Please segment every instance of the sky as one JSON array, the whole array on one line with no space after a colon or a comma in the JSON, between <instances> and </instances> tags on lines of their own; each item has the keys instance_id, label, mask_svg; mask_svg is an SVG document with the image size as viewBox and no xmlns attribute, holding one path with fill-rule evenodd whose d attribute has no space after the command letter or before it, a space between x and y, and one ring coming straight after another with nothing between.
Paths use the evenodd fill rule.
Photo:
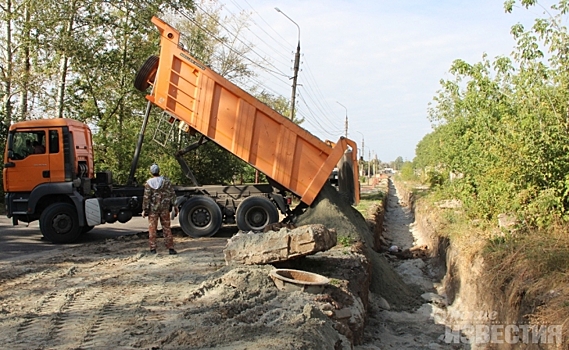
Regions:
<instances>
[{"instance_id":1,"label":"sky","mask_svg":"<svg viewBox=\"0 0 569 350\"><path fill-rule=\"evenodd\" d=\"M270 72L261 72L256 81L269 92L290 98L293 61L299 35L301 50L301 60L297 91L297 113L306 120L301 126L323 140L336 141L345 134L345 119L348 118L348 137L356 141L366 160L377 157L385 163L400 157L409 161L413 160L417 143L432 130L428 118L428 108L440 87L440 80L453 78L448 72L454 59L462 59L470 63L480 62L484 53L490 58L511 54L516 43L510 33L511 26L519 22L529 27L535 18L543 17L544 8L538 7L527 9L518 7L510 14L504 12L502 0L401 0L395 1L373 0L289 0L285 1L249 0L219 0L229 16L242 12L249 14L251 26L239 34L240 40L254 45L254 54L271 64ZM276 12L275 7L279 8L283 13Z\"/></svg>"}]
</instances>

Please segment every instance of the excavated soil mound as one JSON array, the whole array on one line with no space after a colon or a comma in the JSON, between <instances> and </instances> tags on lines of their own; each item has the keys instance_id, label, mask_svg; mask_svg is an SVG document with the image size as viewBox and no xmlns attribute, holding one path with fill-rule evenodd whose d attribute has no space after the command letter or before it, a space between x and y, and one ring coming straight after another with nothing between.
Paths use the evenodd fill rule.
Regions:
<instances>
[{"instance_id":1,"label":"excavated soil mound","mask_svg":"<svg viewBox=\"0 0 569 350\"><path fill-rule=\"evenodd\" d=\"M371 263L372 273L370 291L380 295L385 298L394 310L411 310L421 305L420 291L404 283L400 276L391 267L384 256L376 252L372 248L374 240L373 234L363 216L354 208L330 185L326 184L310 207L298 218L296 225L321 224L336 230L338 237L343 236L362 241L365 245L364 253Z\"/></svg>"},{"instance_id":2,"label":"excavated soil mound","mask_svg":"<svg viewBox=\"0 0 569 350\"><path fill-rule=\"evenodd\" d=\"M166 255L160 244L158 254L148 254L147 249L147 233L127 236L98 243L58 249L21 259L0 262L0 349L219 349L351 349L350 341L335 329L339 326L320 310L317 295L298 292L279 292L269 276L270 266L258 266L224 267L222 250L226 239L212 238L193 239L176 233L174 238L179 255Z\"/></svg>"}]
</instances>

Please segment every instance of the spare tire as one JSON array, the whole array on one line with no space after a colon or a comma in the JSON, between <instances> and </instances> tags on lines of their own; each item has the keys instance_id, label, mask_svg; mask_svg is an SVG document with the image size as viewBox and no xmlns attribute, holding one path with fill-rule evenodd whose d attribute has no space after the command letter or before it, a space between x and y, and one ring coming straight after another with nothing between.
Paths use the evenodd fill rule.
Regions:
<instances>
[{"instance_id":1,"label":"spare tire","mask_svg":"<svg viewBox=\"0 0 569 350\"><path fill-rule=\"evenodd\" d=\"M154 83L159 62L159 56L150 56L141 67L138 71L134 81L135 88L141 91L145 91L150 85Z\"/></svg>"}]
</instances>

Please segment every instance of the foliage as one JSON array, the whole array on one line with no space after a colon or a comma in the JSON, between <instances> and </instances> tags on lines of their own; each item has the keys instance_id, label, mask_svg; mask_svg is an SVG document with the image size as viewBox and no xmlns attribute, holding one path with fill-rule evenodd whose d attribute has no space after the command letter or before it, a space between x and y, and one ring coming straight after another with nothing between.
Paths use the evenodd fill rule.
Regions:
<instances>
[{"instance_id":1,"label":"foliage","mask_svg":"<svg viewBox=\"0 0 569 350\"><path fill-rule=\"evenodd\" d=\"M561 25L569 8L569 4L562 1L552 7L548 18L537 18L532 28L526 29L520 24L513 25L511 33L516 41L515 51L508 57L498 57L493 60L484 55L479 63L470 64L462 60L456 60L449 70L455 78L441 81L441 88L428 112L434 129L418 144L414 166L431 172L430 180L463 201L472 216L491 219L503 212L516 212L528 225L546 226L557 220L569 221L569 134L569 77L567 48L569 44L567 29ZM452 172L464 176L451 182L436 175ZM516 1L507 1L504 6L508 12L512 11ZM536 1L521 1L525 8L535 5Z\"/></svg>"},{"instance_id":2,"label":"foliage","mask_svg":"<svg viewBox=\"0 0 569 350\"><path fill-rule=\"evenodd\" d=\"M407 181L416 181L417 179L417 175L416 175L414 170L413 163L408 161L405 161L401 167L400 172L400 176L402 180Z\"/></svg>"},{"instance_id":3,"label":"foliage","mask_svg":"<svg viewBox=\"0 0 569 350\"><path fill-rule=\"evenodd\" d=\"M393 168L395 170L401 170L402 166L403 166L404 162L403 158L400 156L398 156L395 160L391 162L391 168Z\"/></svg>"},{"instance_id":4,"label":"foliage","mask_svg":"<svg viewBox=\"0 0 569 350\"><path fill-rule=\"evenodd\" d=\"M72 2L16 0L3 3L2 28L0 66L5 67L0 78L2 104L0 106L0 134L5 138L7 126L16 121L30 119L64 117L84 121L93 126L96 155L97 169L109 169L113 171L116 179L123 180L127 174L141 120L135 117L143 114L146 106L144 95L135 91L132 82L138 67L148 56L156 52L158 34L149 19L154 15L160 15L161 10L191 8L192 0L148 0L142 7L137 0L129 0L111 3L99 0L80 0ZM3 148L5 139L0 139Z\"/></svg>"},{"instance_id":5,"label":"foliage","mask_svg":"<svg viewBox=\"0 0 569 350\"><path fill-rule=\"evenodd\" d=\"M341 246L346 247L352 246L353 240L351 237L347 236L339 236L338 238L338 242Z\"/></svg>"}]
</instances>

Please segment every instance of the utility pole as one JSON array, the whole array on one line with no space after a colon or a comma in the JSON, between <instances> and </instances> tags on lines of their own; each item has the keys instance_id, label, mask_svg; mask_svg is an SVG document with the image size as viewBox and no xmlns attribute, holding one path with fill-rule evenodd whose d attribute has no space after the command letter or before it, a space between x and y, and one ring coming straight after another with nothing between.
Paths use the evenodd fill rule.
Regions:
<instances>
[{"instance_id":1,"label":"utility pole","mask_svg":"<svg viewBox=\"0 0 569 350\"><path fill-rule=\"evenodd\" d=\"M361 132L357 131L362 137L362 141L361 148L362 152L360 158L362 162L364 161L365 154L364 141L364 136ZM360 176L364 176L364 174L363 163L360 167Z\"/></svg>"},{"instance_id":2,"label":"utility pole","mask_svg":"<svg viewBox=\"0 0 569 350\"><path fill-rule=\"evenodd\" d=\"M337 101L336 102L344 108L346 112L345 117L345 137L348 138L348 118L347 109L344 105Z\"/></svg>"},{"instance_id":3,"label":"utility pole","mask_svg":"<svg viewBox=\"0 0 569 350\"><path fill-rule=\"evenodd\" d=\"M294 121L295 112L296 94L297 81L299 68L300 54L300 29L299 25L283 12L279 8L275 7L276 11L282 14L293 23L297 26L298 30L298 36L297 49L295 55L294 65L293 70L292 84L291 105L291 110L290 121Z\"/></svg>"},{"instance_id":4,"label":"utility pole","mask_svg":"<svg viewBox=\"0 0 569 350\"><path fill-rule=\"evenodd\" d=\"M379 166L378 161L377 154L375 154L375 159L374 166L375 170L374 171L374 175L378 173L378 164Z\"/></svg>"},{"instance_id":5,"label":"utility pole","mask_svg":"<svg viewBox=\"0 0 569 350\"><path fill-rule=\"evenodd\" d=\"M369 150L369 154L368 169L368 186L371 178L371 150Z\"/></svg>"},{"instance_id":6,"label":"utility pole","mask_svg":"<svg viewBox=\"0 0 569 350\"><path fill-rule=\"evenodd\" d=\"M365 158L365 153L364 140L364 136L361 132L357 131L355 132L358 132L362 137L362 141L361 145L363 146L361 146L362 152L362 161L364 156Z\"/></svg>"}]
</instances>

